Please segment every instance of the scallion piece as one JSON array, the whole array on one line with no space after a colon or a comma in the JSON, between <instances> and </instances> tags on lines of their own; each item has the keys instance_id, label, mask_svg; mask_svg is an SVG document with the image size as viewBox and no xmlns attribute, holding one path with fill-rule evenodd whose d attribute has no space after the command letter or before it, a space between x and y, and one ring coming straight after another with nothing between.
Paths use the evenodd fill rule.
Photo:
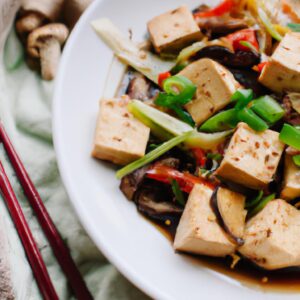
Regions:
<instances>
[{"instance_id":1,"label":"scallion piece","mask_svg":"<svg viewBox=\"0 0 300 300\"><path fill-rule=\"evenodd\" d=\"M282 37L277 31L274 27L267 15L265 11L263 9L259 8L258 9L258 14L260 19L268 32L272 37L278 41L281 41L282 39Z\"/></svg>"},{"instance_id":2,"label":"scallion piece","mask_svg":"<svg viewBox=\"0 0 300 300\"><path fill-rule=\"evenodd\" d=\"M250 109L246 107L241 110L237 112L238 119L248 124L253 130L258 131L263 131L267 129L268 129L268 125L266 124L264 120L263 120L258 116Z\"/></svg>"},{"instance_id":3,"label":"scallion piece","mask_svg":"<svg viewBox=\"0 0 300 300\"><path fill-rule=\"evenodd\" d=\"M291 125L287 124L284 124L279 136L279 139L286 144L298 150L300 150L300 130Z\"/></svg>"},{"instance_id":4,"label":"scallion piece","mask_svg":"<svg viewBox=\"0 0 300 300\"><path fill-rule=\"evenodd\" d=\"M148 153L143 157L133 162L119 170L116 174L116 178L120 179L128 174L129 174L136 170L153 161L168 151L186 140L190 136L192 132L187 132L179 136L175 137L168 141L164 143L152 151Z\"/></svg>"},{"instance_id":5,"label":"scallion piece","mask_svg":"<svg viewBox=\"0 0 300 300\"><path fill-rule=\"evenodd\" d=\"M238 89L232 96L230 101L237 102L235 107L237 110L246 107L248 104L253 98L253 90L251 89Z\"/></svg>"},{"instance_id":6,"label":"scallion piece","mask_svg":"<svg viewBox=\"0 0 300 300\"><path fill-rule=\"evenodd\" d=\"M294 162L296 166L300 167L300 155L294 155L293 158L293 162Z\"/></svg>"},{"instance_id":7,"label":"scallion piece","mask_svg":"<svg viewBox=\"0 0 300 300\"><path fill-rule=\"evenodd\" d=\"M183 192L181 190L179 185L177 181L173 179L172 181L172 185L171 185L173 193L174 193L176 201L182 206L184 207L186 203L184 197Z\"/></svg>"},{"instance_id":8,"label":"scallion piece","mask_svg":"<svg viewBox=\"0 0 300 300\"><path fill-rule=\"evenodd\" d=\"M267 122L273 124L280 120L283 116L284 116L285 112L278 102L273 99L272 97L268 96L264 96L257 99L252 102L251 109L258 115Z\"/></svg>"},{"instance_id":9,"label":"scallion piece","mask_svg":"<svg viewBox=\"0 0 300 300\"><path fill-rule=\"evenodd\" d=\"M300 24L294 23L290 23L286 25L293 31L296 32L300 32Z\"/></svg>"},{"instance_id":10,"label":"scallion piece","mask_svg":"<svg viewBox=\"0 0 300 300\"><path fill-rule=\"evenodd\" d=\"M257 49L252 45L254 44L252 44L248 41L243 41L245 40L241 41L240 40L239 44L245 47L250 49L252 52L257 53L258 53Z\"/></svg>"},{"instance_id":11,"label":"scallion piece","mask_svg":"<svg viewBox=\"0 0 300 300\"><path fill-rule=\"evenodd\" d=\"M263 196L263 192L261 189L258 193L258 195L246 203L245 208L247 209L255 207L261 200Z\"/></svg>"},{"instance_id":12,"label":"scallion piece","mask_svg":"<svg viewBox=\"0 0 300 300\"><path fill-rule=\"evenodd\" d=\"M210 118L200 126L200 131L209 132L218 132L230 129L235 128L238 122L238 121L235 109L231 109L221 112Z\"/></svg>"},{"instance_id":13,"label":"scallion piece","mask_svg":"<svg viewBox=\"0 0 300 300\"><path fill-rule=\"evenodd\" d=\"M248 212L247 217L250 218L257 214L258 213L262 210L263 210L266 205L271 201L275 199L275 193L273 193L268 196L264 197L258 204L258 205L253 208L253 209Z\"/></svg>"}]
</instances>

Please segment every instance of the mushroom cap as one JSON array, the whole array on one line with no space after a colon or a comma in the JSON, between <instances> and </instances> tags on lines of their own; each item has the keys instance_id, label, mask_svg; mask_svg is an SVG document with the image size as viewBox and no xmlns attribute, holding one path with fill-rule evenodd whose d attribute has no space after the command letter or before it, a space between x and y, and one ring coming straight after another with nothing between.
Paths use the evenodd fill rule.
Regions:
<instances>
[{"instance_id":1,"label":"mushroom cap","mask_svg":"<svg viewBox=\"0 0 300 300\"><path fill-rule=\"evenodd\" d=\"M45 17L40 14L35 12L31 12L19 18L16 22L16 29L19 34L25 34L29 33L37 28L41 26L44 21Z\"/></svg>"},{"instance_id":2,"label":"mushroom cap","mask_svg":"<svg viewBox=\"0 0 300 300\"><path fill-rule=\"evenodd\" d=\"M27 50L30 55L34 57L39 57L39 48L43 47L47 40L52 39L53 39L57 40L60 44L61 45L64 43L68 36L69 32L68 28L63 24L59 23L51 23L36 29L29 34L28 39L27 46Z\"/></svg>"}]
</instances>

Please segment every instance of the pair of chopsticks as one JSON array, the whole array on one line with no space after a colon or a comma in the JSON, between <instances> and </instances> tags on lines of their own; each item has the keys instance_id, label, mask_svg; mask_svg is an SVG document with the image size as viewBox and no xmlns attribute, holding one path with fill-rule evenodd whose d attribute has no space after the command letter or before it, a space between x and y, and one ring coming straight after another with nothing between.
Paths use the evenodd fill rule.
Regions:
<instances>
[{"instance_id":1,"label":"pair of chopsticks","mask_svg":"<svg viewBox=\"0 0 300 300\"><path fill-rule=\"evenodd\" d=\"M88 300L93 298L86 286L84 281L72 258L68 249L55 226L42 201L40 196L25 169L6 132L2 123L0 121L0 142L2 143L26 196L31 205L42 228L46 236L61 267L64 272L73 291L77 299L82 300ZM0 160L0 191L12 218L24 248L41 293L44 299L49 300L54 300L59 299L50 278L46 267L40 252L37 246L18 201Z\"/></svg>"}]
</instances>

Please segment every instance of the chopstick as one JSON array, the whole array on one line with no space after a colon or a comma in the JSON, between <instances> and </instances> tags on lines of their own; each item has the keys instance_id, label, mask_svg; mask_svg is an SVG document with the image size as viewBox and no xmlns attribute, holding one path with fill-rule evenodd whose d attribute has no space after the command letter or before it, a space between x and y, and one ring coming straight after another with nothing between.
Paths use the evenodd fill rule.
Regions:
<instances>
[{"instance_id":1,"label":"chopstick","mask_svg":"<svg viewBox=\"0 0 300 300\"><path fill-rule=\"evenodd\" d=\"M47 300L57 300L59 299L56 293L39 250L32 235L24 215L20 206L1 162L0 163L0 187L1 193L6 203L8 209L11 215L18 233L23 245L30 264L34 275L42 295Z\"/></svg>"},{"instance_id":2,"label":"chopstick","mask_svg":"<svg viewBox=\"0 0 300 300\"><path fill-rule=\"evenodd\" d=\"M59 233L45 207L38 192L35 187L26 171L5 130L2 122L0 122L0 140L3 144L6 152L18 178L26 196L30 203L43 230L46 236L61 267L64 272L73 291L77 299L82 300L92 300L93 298L88 289L70 254L69 250L62 239Z\"/></svg>"}]
</instances>

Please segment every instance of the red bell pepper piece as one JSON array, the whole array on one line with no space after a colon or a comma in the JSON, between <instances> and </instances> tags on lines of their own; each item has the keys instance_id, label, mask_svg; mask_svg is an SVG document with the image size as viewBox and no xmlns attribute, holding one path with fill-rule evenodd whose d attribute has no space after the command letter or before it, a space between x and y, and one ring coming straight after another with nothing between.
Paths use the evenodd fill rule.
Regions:
<instances>
[{"instance_id":1,"label":"red bell pepper piece","mask_svg":"<svg viewBox=\"0 0 300 300\"><path fill-rule=\"evenodd\" d=\"M220 16L226 13L230 12L234 5L234 1L232 0L225 0L222 2L217 6L206 11L197 12L194 14L194 18L203 17L203 18L210 17Z\"/></svg>"},{"instance_id":2,"label":"red bell pepper piece","mask_svg":"<svg viewBox=\"0 0 300 300\"><path fill-rule=\"evenodd\" d=\"M238 31L228 35L226 39L230 40L233 46L233 48L235 51L239 50L246 51L250 51L252 50L248 47L241 45L240 41L246 41L250 43L258 52L259 48L259 45L256 36L255 31L252 29L245 29Z\"/></svg>"},{"instance_id":3,"label":"red bell pepper piece","mask_svg":"<svg viewBox=\"0 0 300 300\"><path fill-rule=\"evenodd\" d=\"M203 184L213 189L214 185L211 183L199 177L193 175L189 173L185 172L184 173L170 167L160 164L155 164L154 167L147 171L146 175L147 177L164 183L171 184L172 180L176 180L178 183L181 190L187 193L191 192L195 184Z\"/></svg>"},{"instance_id":4,"label":"red bell pepper piece","mask_svg":"<svg viewBox=\"0 0 300 300\"><path fill-rule=\"evenodd\" d=\"M204 150L200 148L193 148L192 151L196 159L197 163L197 165L201 167L205 167L205 166L207 159L206 154Z\"/></svg>"},{"instance_id":5,"label":"red bell pepper piece","mask_svg":"<svg viewBox=\"0 0 300 300\"><path fill-rule=\"evenodd\" d=\"M164 80L165 80L170 77L171 77L171 73L169 72L163 72L165 73L160 73L158 76L158 83L160 87L162 87Z\"/></svg>"},{"instance_id":6,"label":"red bell pepper piece","mask_svg":"<svg viewBox=\"0 0 300 300\"><path fill-rule=\"evenodd\" d=\"M258 63L257 68L260 74L262 72L264 67L266 66L268 62L263 62L259 64Z\"/></svg>"}]
</instances>

